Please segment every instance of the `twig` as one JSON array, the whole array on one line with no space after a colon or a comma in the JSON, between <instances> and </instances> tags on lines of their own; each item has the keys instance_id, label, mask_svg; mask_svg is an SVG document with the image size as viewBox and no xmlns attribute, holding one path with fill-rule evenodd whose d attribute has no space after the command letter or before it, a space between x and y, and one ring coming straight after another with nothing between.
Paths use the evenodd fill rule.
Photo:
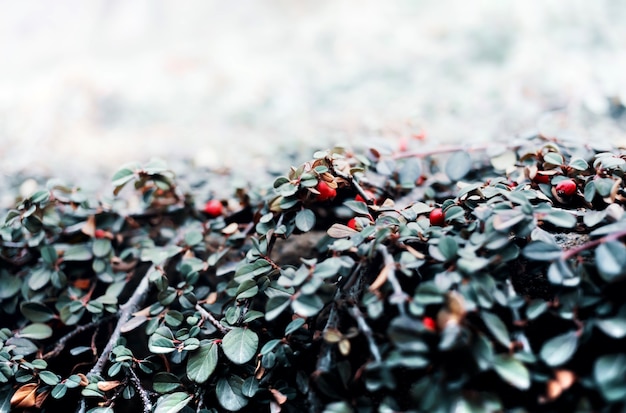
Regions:
<instances>
[{"instance_id":1,"label":"twig","mask_svg":"<svg viewBox=\"0 0 626 413\"><path fill-rule=\"evenodd\" d=\"M77 327L73 330L68 333L64 336L60 338L54 348L42 356L42 359L47 359L58 356L65 347L68 341L83 332L90 329L94 328L103 323L113 318L113 316L109 316Z\"/></svg>"},{"instance_id":2,"label":"twig","mask_svg":"<svg viewBox=\"0 0 626 413\"><path fill-rule=\"evenodd\" d=\"M393 304L395 302L401 315L403 316L407 314L406 313L404 302L407 301L407 294L403 290L396 276L395 268L396 264L394 260L392 255L387 251L387 247L381 244L376 248L382 255L384 260L384 264L388 269L387 278L391 284L394 292L393 293L390 300Z\"/></svg>"},{"instance_id":3,"label":"twig","mask_svg":"<svg viewBox=\"0 0 626 413\"><path fill-rule=\"evenodd\" d=\"M489 142L481 144L472 146L455 145L445 146L441 146L428 150L405 152L396 153L392 155L392 159L415 158L422 158L434 155L461 151L468 152L473 152L482 151L487 149L491 146L493 146L493 143ZM519 145L514 145L511 149L515 149L519 147Z\"/></svg>"},{"instance_id":4,"label":"twig","mask_svg":"<svg viewBox=\"0 0 626 413\"><path fill-rule=\"evenodd\" d=\"M377 345L374 339L372 330L367 323L363 315L357 305L352 305L348 310L351 315L357 322L359 329L365 336L368 342L370 351L376 362L380 362L382 359Z\"/></svg>"},{"instance_id":5,"label":"twig","mask_svg":"<svg viewBox=\"0 0 626 413\"><path fill-rule=\"evenodd\" d=\"M607 235L598 239L585 243L577 247L564 251L561 257L562 260L566 260L584 251L592 248L604 243L616 240L622 237L626 236L626 229L613 233Z\"/></svg>"},{"instance_id":6,"label":"twig","mask_svg":"<svg viewBox=\"0 0 626 413\"><path fill-rule=\"evenodd\" d=\"M111 352L121 335L121 330L123 326L131 317L133 312L137 310L145 298L149 290L150 285L149 280L149 274L157 267L154 263L144 275L139 284L129 299L119 309L119 316L117 324L110 337L106 345L92 369L88 372L87 376L100 375L108 359ZM77 413L84 413L86 408L85 398L82 398Z\"/></svg>"},{"instance_id":7,"label":"twig","mask_svg":"<svg viewBox=\"0 0 626 413\"><path fill-rule=\"evenodd\" d=\"M205 309L199 304L196 304L195 308L201 314L203 318L207 319L218 329L219 329L222 334L226 334L230 329L227 327L221 324L212 314Z\"/></svg>"},{"instance_id":8,"label":"twig","mask_svg":"<svg viewBox=\"0 0 626 413\"><path fill-rule=\"evenodd\" d=\"M365 191L355 177L351 175L345 174L338 170L334 170L334 173L338 176L351 182L351 184L357 192L369 205L373 204L375 200L370 197Z\"/></svg>"},{"instance_id":9,"label":"twig","mask_svg":"<svg viewBox=\"0 0 626 413\"><path fill-rule=\"evenodd\" d=\"M150 401L150 397L148 393L141 384L140 380L133 369L129 368L128 370L130 374L130 379L134 386L137 390L141 398L144 409L143 408L144 413L150 413L152 410L152 402Z\"/></svg>"}]
</instances>

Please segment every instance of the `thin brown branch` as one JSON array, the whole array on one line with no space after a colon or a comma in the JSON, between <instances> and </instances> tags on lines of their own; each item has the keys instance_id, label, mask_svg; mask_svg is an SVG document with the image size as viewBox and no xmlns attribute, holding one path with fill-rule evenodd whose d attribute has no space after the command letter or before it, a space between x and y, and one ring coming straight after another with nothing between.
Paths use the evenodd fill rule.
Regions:
<instances>
[{"instance_id":1,"label":"thin brown branch","mask_svg":"<svg viewBox=\"0 0 626 413\"><path fill-rule=\"evenodd\" d=\"M348 310L350 314L356 321L359 329L365 336L368 342L370 352L374 358L375 362L380 362L382 359L379 349L374 339L372 330L367 323L362 313L357 305L352 305Z\"/></svg>"},{"instance_id":2,"label":"thin brown branch","mask_svg":"<svg viewBox=\"0 0 626 413\"><path fill-rule=\"evenodd\" d=\"M573 257L586 250L591 249L601 244L619 239L620 238L626 236L626 229L610 234L605 236L589 242L583 244L577 247L564 251L561 256L561 260L566 260Z\"/></svg>"},{"instance_id":3,"label":"thin brown branch","mask_svg":"<svg viewBox=\"0 0 626 413\"><path fill-rule=\"evenodd\" d=\"M132 383L138 392L142 401L143 407L143 413L150 413L152 410L152 402L150 401L150 397L148 392L142 385L140 380L133 369L128 369L130 375L130 379Z\"/></svg>"},{"instance_id":4,"label":"thin brown branch","mask_svg":"<svg viewBox=\"0 0 626 413\"><path fill-rule=\"evenodd\" d=\"M391 157L394 159L415 158L424 158L430 156L441 154L464 151L465 152L474 152L483 151L494 145L491 141L471 146L457 145L440 146L427 150L394 153ZM519 147L515 146L512 149Z\"/></svg>"},{"instance_id":5,"label":"thin brown branch","mask_svg":"<svg viewBox=\"0 0 626 413\"><path fill-rule=\"evenodd\" d=\"M338 176L349 181L354 188L357 192L366 202L366 203L370 205L376 201L369 196L354 176L342 173L341 171L335 170L334 173Z\"/></svg>"},{"instance_id":6,"label":"thin brown branch","mask_svg":"<svg viewBox=\"0 0 626 413\"><path fill-rule=\"evenodd\" d=\"M226 334L230 329L227 327L221 324L212 314L205 309L199 304L196 304L195 308L201 314L203 318L209 320L222 334Z\"/></svg>"},{"instance_id":7,"label":"thin brown branch","mask_svg":"<svg viewBox=\"0 0 626 413\"><path fill-rule=\"evenodd\" d=\"M64 336L59 339L56 344L54 348L42 356L43 360L58 356L65 347L68 341L85 331L90 329L95 328L101 324L110 320L114 317L109 316L77 327Z\"/></svg>"},{"instance_id":8,"label":"thin brown branch","mask_svg":"<svg viewBox=\"0 0 626 413\"><path fill-rule=\"evenodd\" d=\"M381 254L383 256L384 264L388 269L387 278L391 284L393 289L393 293L390 298L390 302L395 303L401 315L406 315L406 312L404 304L408 299L407 294L403 290L396 276L396 264L392 256L385 245L380 245L376 248Z\"/></svg>"}]
</instances>

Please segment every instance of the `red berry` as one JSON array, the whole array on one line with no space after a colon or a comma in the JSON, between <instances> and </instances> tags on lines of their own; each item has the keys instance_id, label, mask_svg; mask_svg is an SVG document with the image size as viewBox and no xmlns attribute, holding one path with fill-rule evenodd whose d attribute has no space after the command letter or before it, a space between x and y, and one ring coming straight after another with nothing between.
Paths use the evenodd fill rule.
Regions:
<instances>
[{"instance_id":1,"label":"red berry","mask_svg":"<svg viewBox=\"0 0 626 413\"><path fill-rule=\"evenodd\" d=\"M373 201L374 204L376 204L376 200L375 195L372 191L368 190L364 190L365 193L369 199ZM367 201L359 194L358 193L355 197L355 200L358 201L367 203Z\"/></svg>"},{"instance_id":2,"label":"red berry","mask_svg":"<svg viewBox=\"0 0 626 413\"><path fill-rule=\"evenodd\" d=\"M354 217L347 222L347 226L352 229L357 230L357 225L356 220Z\"/></svg>"},{"instance_id":3,"label":"red berry","mask_svg":"<svg viewBox=\"0 0 626 413\"><path fill-rule=\"evenodd\" d=\"M445 222L445 215L442 209L440 208L436 208L431 211L429 216L430 222L431 225L436 226L443 226Z\"/></svg>"},{"instance_id":4,"label":"red berry","mask_svg":"<svg viewBox=\"0 0 626 413\"><path fill-rule=\"evenodd\" d=\"M424 317L422 321L424 325L424 326L427 330L434 331L436 330L436 323L434 319L430 317Z\"/></svg>"},{"instance_id":5,"label":"red berry","mask_svg":"<svg viewBox=\"0 0 626 413\"><path fill-rule=\"evenodd\" d=\"M330 187L326 182L322 180L317 184L316 188L319 193L317 197L318 200L323 201L327 200L332 199L336 196L336 191L335 189Z\"/></svg>"},{"instance_id":6,"label":"red berry","mask_svg":"<svg viewBox=\"0 0 626 413\"><path fill-rule=\"evenodd\" d=\"M534 180L537 183L547 184L550 183L551 177L551 175L546 175L539 172L535 175Z\"/></svg>"},{"instance_id":7,"label":"red berry","mask_svg":"<svg viewBox=\"0 0 626 413\"><path fill-rule=\"evenodd\" d=\"M106 232L104 230L100 229L96 229L94 233L95 238L99 239L104 238L105 238L106 234Z\"/></svg>"},{"instance_id":8,"label":"red berry","mask_svg":"<svg viewBox=\"0 0 626 413\"><path fill-rule=\"evenodd\" d=\"M223 206L221 202L217 200L214 199L212 200L207 201L203 209L204 212L211 217L216 217L221 215L223 211Z\"/></svg>"},{"instance_id":9,"label":"red berry","mask_svg":"<svg viewBox=\"0 0 626 413\"><path fill-rule=\"evenodd\" d=\"M575 194L577 189L576 183L572 180L567 179L569 180L564 180L559 182L556 186L556 191L558 196L563 197L567 197L571 196Z\"/></svg>"}]
</instances>

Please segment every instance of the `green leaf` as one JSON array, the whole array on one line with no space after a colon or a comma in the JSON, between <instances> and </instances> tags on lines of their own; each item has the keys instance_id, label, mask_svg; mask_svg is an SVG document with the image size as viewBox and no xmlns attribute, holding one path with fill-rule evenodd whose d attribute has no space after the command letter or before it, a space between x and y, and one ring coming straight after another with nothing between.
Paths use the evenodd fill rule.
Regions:
<instances>
[{"instance_id":1,"label":"green leaf","mask_svg":"<svg viewBox=\"0 0 626 413\"><path fill-rule=\"evenodd\" d=\"M39 378L45 383L52 386L57 385L59 382L59 378L57 375L50 371L46 370L39 372Z\"/></svg>"},{"instance_id":2,"label":"green leaf","mask_svg":"<svg viewBox=\"0 0 626 413\"><path fill-rule=\"evenodd\" d=\"M239 300L246 298L249 298L254 296L258 293L259 289L256 281L252 279L249 279L242 282L237 289L236 293L236 298Z\"/></svg>"},{"instance_id":3,"label":"green leaf","mask_svg":"<svg viewBox=\"0 0 626 413\"><path fill-rule=\"evenodd\" d=\"M549 152L544 155L544 161L545 163L558 166L558 165L562 165L564 161L562 156L558 153L554 152Z\"/></svg>"},{"instance_id":4,"label":"green leaf","mask_svg":"<svg viewBox=\"0 0 626 413\"><path fill-rule=\"evenodd\" d=\"M63 261L87 261L92 259L92 253L90 248L85 244L78 244L70 246L64 253L63 256Z\"/></svg>"},{"instance_id":5,"label":"green leaf","mask_svg":"<svg viewBox=\"0 0 626 413\"><path fill-rule=\"evenodd\" d=\"M522 250L522 254L528 259L538 261L553 261L558 259L561 257L563 252L559 246L540 241L532 241Z\"/></svg>"},{"instance_id":6,"label":"green leaf","mask_svg":"<svg viewBox=\"0 0 626 413\"><path fill-rule=\"evenodd\" d=\"M25 327L20 331L19 336L23 338L41 340L51 337L53 332L52 328L45 324L39 323L34 323Z\"/></svg>"},{"instance_id":7,"label":"green leaf","mask_svg":"<svg viewBox=\"0 0 626 413\"><path fill-rule=\"evenodd\" d=\"M51 393L50 393L53 398L58 399L63 398L67 392L68 387L65 384L61 383L61 384L54 385L56 386L51 390ZM0 410L1 413L3 411L1 410Z\"/></svg>"},{"instance_id":8,"label":"green leaf","mask_svg":"<svg viewBox=\"0 0 626 413\"><path fill-rule=\"evenodd\" d=\"M339 257L331 257L321 262L316 264L314 269L313 274L317 277L324 279L336 276L340 270L344 263Z\"/></svg>"},{"instance_id":9,"label":"green leaf","mask_svg":"<svg viewBox=\"0 0 626 413\"><path fill-rule=\"evenodd\" d=\"M20 289L22 285L22 280L18 277L12 276L5 273L0 274L0 284L3 288L0 288L0 300L9 298L15 295Z\"/></svg>"},{"instance_id":10,"label":"green leaf","mask_svg":"<svg viewBox=\"0 0 626 413\"><path fill-rule=\"evenodd\" d=\"M92 249L95 257L101 258L109 256L112 250L111 241L108 239L103 238L94 240Z\"/></svg>"},{"instance_id":11,"label":"green leaf","mask_svg":"<svg viewBox=\"0 0 626 413\"><path fill-rule=\"evenodd\" d=\"M615 338L620 339L626 336L626 319L619 317L609 318L611 319L597 320L595 321L595 325L599 328L606 334L611 337Z\"/></svg>"},{"instance_id":12,"label":"green leaf","mask_svg":"<svg viewBox=\"0 0 626 413\"><path fill-rule=\"evenodd\" d=\"M626 355L621 353L619 354L612 354L599 357L594 364L593 375L596 383L605 399L609 401L618 401L626 398Z\"/></svg>"},{"instance_id":13,"label":"green leaf","mask_svg":"<svg viewBox=\"0 0 626 413\"><path fill-rule=\"evenodd\" d=\"M569 212L564 211L560 211L552 211L547 214L543 217L543 220L548 222L558 227L565 228L574 228L577 222L577 218Z\"/></svg>"},{"instance_id":14,"label":"green leaf","mask_svg":"<svg viewBox=\"0 0 626 413\"><path fill-rule=\"evenodd\" d=\"M125 167L120 169L114 174L112 178L112 182L113 186L118 187L122 186L131 181L134 177L134 170L129 168Z\"/></svg>"},{"instance_id":15,"label":"green leaf","mask_svg":"<svg viewBox=\"0 0 626 413\"><path fill-rule=\"evenodd\" d=\"M344 202L344 205L353 211L358 215L366 216L369 215L369 211L366 203L362 201L359 201L349 200Z\"/></svg>"},{"instance_id":16,"label":"green leaf","mask_svg":"<svg viewBox=\"0 0 626 413\"><path fill-rule=\"evenodd\" d=\"M233 327L224 337L222 341L222 349L225 355L235 364L243 364L249 361L255 356L258 346L259 339L255 332L246 328Z\"/></svg>"},{"instance_id":17,"label":"green leaf","mask_svg":"<svg viewBox=\"0 0 626 413\"><path fill-rule=\"evenodd\" d=\"M50 246L45 246L40 249L42 259L46 264L53 265L55 264L58 257L57 253L54 247Z\"/></svg>"},{"instance_id":18,"label":"green leaf","mask_svg":"<svg viewBox=\"0 0 626 413\"><path fill-rule=\"evenodd\" d=\"M189 246L194 246L200 244L203 240L203 236L202 232L194 230L193 231L187 232L185 235L184 240L186 245Z\"/></svg>"},{"instance_id":19,"label":"green leaf","mask_svg":"<svg viewBox=\"0 0 626 413\"><path fill-rule=\"evenodd\" d=\"M187 377L191 380L197 383L203 383L207 381L216 368L218 360L218 348L214 341L208 340L202 340L199 349L191 354L186 367Z\"/></svg>"},{"instance_id":20,"label":"green leaf","mask_svg":"<svg viewBox=\"0 0 626 413\"><path fill-rule=\"evenodd\" d=\"M597 225L604 220L607 215L607 210L597 211L593 211L589 210L585 212L583 218L583 222L589 229Z\"/></svg>"},{"instance_id":21,"label":"green leaf","mask_svg":"<svg viewBox=\"0 0 626 413\"><path fill-rule=\"evenodd\" d=\"M313 211L309 209L301 209L296 215L295 220L295 224L298 229L303 232L307 232L314 228L316 221L316 217Z\"/></svg>"},{"instance_id":22,"label":"green leaf","mask_svg":"<svg viewBox=\"0 0 626 413\"><path fill-rule=\"evenodd\" d=\"M301 326L305 324L305 319L301 318L296 318L289 323L285 329L285 336L287 336L293 333L298 330Z\"/></svg>"},{"instance_id":23,"label":"green leaf","mask_svg":"<svg viewBox=\"0 0 626 413\"><path fill-rule=\"evenodd\" d=\"M253 376L250 376L243 382L241 390L242 390L242 394L247 397L253 397L256 393L257 392L259 387L259 383L257 379Z\"/></svg>"},{"instance_id":24,"label":"green leaf","mask_svg":"<svg viewBox=\"0 0 626 413\"><path fill-rule=\"evenodd\" d=\"M315 315L319 313L323 308L324 304L321 298L317 295L310 295L300 294L292 303L292 308L294 312L301 316L306 317L310 317Z\"/></svg>"},{"instance_id":25,"label":"green leaf","mask_svg":"<svg viewBox=\"0 0 626 413\"><path fill-rule=\"evenodd\" d=\"M572 357L576 350L578 345L578 336L576 331L571 331L552 338L544 343L541 349L540 354L541 359L551 366L559 366L566 362Z\"/></svg>"},{"instance_id":26,"label":"green leaf","mask_svg":"<svg viewBox=\"0 0 626 413\"><path fill-rule=\"evenodd\" d=\"M38 348L33 342L26 338L22 337L10 337L5 343L5 345L10 346L15 346L12 351L13 355L20 355L24 356L32 354L36 352Z\"/></svg>"},{"instance_id":27,"label":"green leaf","mask_svg":"<svg viewBox=\"0 0 626 413\"><path fill-rule=\"evenodd\" d=\"M456 256L458 251L458 245L456 241L453 237L449 236L444 236L439 240L438 249L445 259L445 261L450 261L457 257Z\"/></svg>"},{"instance_id":28,"label":"green leaf","mask_svg":"<svg viewBox=\"0 0 626 413\"><path fill-rule=\"evenodd\" d=\"M34 270L28 281L28 285L32 291L36 291L41 289L46 286L49 282L52 274L51 271L46 268L41 267Z\"/></svg>"},{"instance_id":29,"label":"green leaf","mask_svg":"<svg viewBox=\"0 0 626 413\"><path fill-rule=\"evenodd\" d=\"M471 169L472 165L472 161L470 156L467 152L463 151L459 151L453 153L448 160L445 167L445 171L450 180L457 181L465 177Z\"/></svg>"},{"instance_id":30,"label":"green leaf","mask_svg":"<svg viewBox=\"0 0 626 413\"><path fill-rule=\"evenodd\" d=\"M615 241L610 241L602 244L595 250L595 258L598 271L603 279L608 282L612 282L617 278L624 275L626 272L626 248L622 243Z\"/></svg>"},{"instance_id":31,"label":"green leaf","mask_svg":"<svg viewBox=\"0 0 626 413\"><path fill-rule=\"evenodd\" d=\"M594 180L595 188L597 192L600 196L605 197L609 196L612 190L615 183L614 179L608 178L600 178Z\"/></svg>"},{"instance_id":32,"label":"green leaf","mask_svg":"<svg viewBox=\"0 0 626 413\"><path fill-rule=\"evenodd\" d=\"M181 383L177 376L171 373L167 372L158 372L154 377L152 382L154 390L159 393L169 393L181 386Z\"/></svg>"},{"instance_id":33,"label":"green leaf","mask_svg":"<svg viewBox=\"0 0 626 413\"><path fill-rule=\"evenodd\" d=\"M164 395L158 398L155 408L153 413L175 413L183 409L188 403L192 398L192 396L185 392L176 392L170 394Z\"/></svg>"},{"instance_id":34,"label":"green leaf","mask_svg":"<svg viewBox=\"0 0 626 413\"><path fill-rule=\"evenodd\" d=\"M48 321L54 317L52 310L45 305L38 302L30 301L32 302L25 302L21 303L20 308L21 313L29 320L32 322L44 322Z\"/></svg>"},{"instance_id":35,"label":"green leaf","mask_svg":"<svg viewBox=\"0 0 626 413\"><path fill-rule=\"evenodd\" d=\"M509 349L511 343L510 338L509 332L506 326L497 315L494 314L487 311L482 311L481 315L482 319L489 330L497 340L501 344Z\"/></svg>"},{"instance_id":36,"label":"green leaf","mask_svg":"<svg viewBox=\"0 0 626 413\"><path fill-rule=\"evenodd\" d=\"M151 352L157 354L163 354L172 352L175 350L174 337L170 329L166 327L159 327L150 337L148 343L148 347Z\"/></svg>"},{"instance_id":37,"label":"green leaf","mask_svg":"<svg viewBox=\"0 0 626 413\"><path fill-rule=\"evenodd\" d=\"M585 185L584 190L584 197L587 202L591 203L595 197L597 191L596 190L595 184L593 180L589 180Z\"/></svg>"},{"instance_id":38,"label":"green leaf","mask_svg":"<svg viewBox=\"0 0 626 413\"><path fill-rule=\"evenodd\" d=\"M573 157L570 159L569 166L572 168L577 170L582 171L586 170L589 166L587 162L583 159L579 157Z\"/></svg>"},{"instance_id":39,"label":"green leaf","mask_svg":"<svg viewBox=\"0 0 626 413\"><path fill-rule=\"evenodd\" d=\"M550 264L549 269L548 267L547 277L550 283L557 285L574 286L579 285L580 278L576 276L572 270L569 265L565 260L560 259Z\"/></svg>"},{"instance_id":40,"label":"green leaf","mask_svg":"<svg viewBox=\"0 0 626 413\"><path fill-rule=\"evenodd\" d=\"M235 273L235 281L241 283L246 280L253 279L256 277L267 274L272 270L272 266L266 259L260 259L252 263L246 263L238 267Z\"/></svg>"},{"instance_id":41,"label":"green leaf","mask_svg":"<svg viewBox=\"0 0 626 413\"><path fill-rule=\"evenodd\" d=\"M517 388L522 390L526 390L530 388L530 374L528 370L524 365L524 364L509 355L499 354L494 357L493 365L494 369L499 376L508 383Z\"/></svg>"},{"instance_id":42,"label":"green leaf","mask_svg":"<svg viewBox=\"0 0 626 413\"><path fill-rule=\"evenodd\" d=\"M422 173L421 160L416 157L411 157L413 158L408 158L403 161L398 173L400 184L403 188L412 188L416 186L416 182L420 177Z\"/></svg>"},{"instance_id":43,"label":"green leaf","mask_svg":"<svg viewBox=\"0 0 626 413\"><path fill-rule=\"evenodd\" d=\"M248 404L248 399L243 395L242 390L244 380L237 376L230 376L228 379L222 378L218 381L215 389L218 400L221 406L230 411L239 411Z\"/></svg>"},{"instance_id":44,"label":"green leaf","mask_svg":"<svg viewBox=\"0 0 626 413\"><path fill-rule=\"evenodd\" d=\"M290 305L291 301L291 296L287 295L281 295L272 297L267 301L266 306L265 320L270 321L277 317Z\"/></svg>"}]
</instances>

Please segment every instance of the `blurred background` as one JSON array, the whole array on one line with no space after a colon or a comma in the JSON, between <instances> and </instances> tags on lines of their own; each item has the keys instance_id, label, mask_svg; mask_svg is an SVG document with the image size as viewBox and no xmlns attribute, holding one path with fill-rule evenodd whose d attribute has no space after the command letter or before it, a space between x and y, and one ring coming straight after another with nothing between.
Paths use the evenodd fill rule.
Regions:
<instances>
[{"instance_id":1,"label":"blurred background","mask_svg":"<svg viewBox=\"0 0 626 413\"><path fill-rule=\"evenodd\" d=\"M88 175L110 173L125 162L158 156L168 159L190 158L198 166L241 169L270 167L283 152L311 154L310 149L324 149L338 142L354 143L381 137L392 143L420 133L430 143L500 140L538 131L548 135L574 135L591 140L624 140L626 87L626 2L619 0L528 0L524 1L478 0L314 0L185 0L93 0L17 1L0 0L0 150L1 174L64 176L79 181Z\"/></svg>"}]
</instances>

